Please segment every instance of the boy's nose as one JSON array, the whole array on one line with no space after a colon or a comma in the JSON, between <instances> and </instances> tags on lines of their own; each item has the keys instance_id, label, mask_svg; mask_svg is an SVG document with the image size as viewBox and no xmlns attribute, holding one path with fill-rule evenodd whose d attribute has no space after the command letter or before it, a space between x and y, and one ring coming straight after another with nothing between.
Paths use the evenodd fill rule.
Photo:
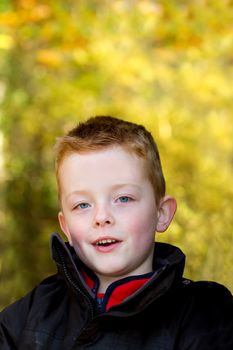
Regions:
<instances>
[{"instance_id":1,"label":"boy's nose","mask_svg":"<svg viewBox=\"0 0 233 350\"><path fill-rule=\"evenodd\" d=\"M111 213L110 212L103 209L97 212L94 218L94 225L97 227L104 227L105 225L109 225L109 226L113 224L114 223L114 219Z\"/></svg>"},{"instance_id":2,"label":"boy's nose","mask_svg":"<svg viewBox=\"0 0 233 350\"><path fill-rule=\"evenodd\" d=\"M95 223L96 226L98 226L102 227L106 225L112 225L112 223L113 223L111 218L106 218L104 219L97 219Z\"/></svg>"}]
</instances>

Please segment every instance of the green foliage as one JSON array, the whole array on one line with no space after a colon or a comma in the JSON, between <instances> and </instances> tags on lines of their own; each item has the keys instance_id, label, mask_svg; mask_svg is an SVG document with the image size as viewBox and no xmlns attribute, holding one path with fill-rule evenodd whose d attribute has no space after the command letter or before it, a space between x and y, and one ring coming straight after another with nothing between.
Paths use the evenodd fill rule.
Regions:
<instances>
[{"instance_id":1,"label":"green foliage","mask_svg":"<svg viewBox=\"0 0 233 350\"><path fill-rule=\"evenodd\" d=\"M227 0L203 1L102 1L20 0L2 2L0 12L0 96L1 100L0 119L3 141L0 158L4 157L4 167L0 167L1 194L0 227L0 279L2 287L0 293L0 308L22 295L42 278L55 271L50 259L48 239L50 233L59 230L56 217L58 207L53 169L53 145L58 137L81 120L95 114L111 114L144 124L153 134L158 142L169 192L177 198L178 210L170 229L157 239L177 244L187 253L186 275L194 279L214 279L233 289L233 282L231 268L233 261L232 233L233 229L232 207L233 191L232 184L233 88L232 23L233 19L232 2Z\"/></svg>"}]
</instances>

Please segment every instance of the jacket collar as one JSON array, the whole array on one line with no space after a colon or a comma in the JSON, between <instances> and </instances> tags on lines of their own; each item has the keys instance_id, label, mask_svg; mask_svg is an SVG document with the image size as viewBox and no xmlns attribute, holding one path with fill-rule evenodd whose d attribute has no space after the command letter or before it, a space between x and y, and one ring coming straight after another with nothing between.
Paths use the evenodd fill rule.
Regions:
<instances>
[{"instance_id":1,"label":"jacket collar","mask_svg":"<svg viewBox=\"0 0 233 350\"><path fill-rule=\"evenodd\" d=\"M143 309L147 306L154 300L158 298L172 288L181 283L185 260L185 256L179 248L169 244L156 242L155 245L155 249L153 267L154 272L152 276L138 292L129 297L119 306L124 313L132 311L136 306L137 310ZM85 267L81 261L78 258L73 248L69 244L64 242L59 235L55 233L51 238L51 244L52 256L57 266L59 274L67 283L70 289L81 290L80 297L82 297L84 293L93 299L95 298L95 294L87 286L81 272Z\"/></svg>"}]
</instances>

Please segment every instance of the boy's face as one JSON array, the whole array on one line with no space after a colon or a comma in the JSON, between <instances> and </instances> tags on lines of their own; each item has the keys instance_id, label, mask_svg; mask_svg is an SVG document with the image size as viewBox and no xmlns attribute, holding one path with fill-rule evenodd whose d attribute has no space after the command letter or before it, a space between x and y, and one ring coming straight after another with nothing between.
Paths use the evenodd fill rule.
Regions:
<instances>
[{"instance_id":1,"label":"boy's face","mask_svg":"<svg viewBox=\"0 0 233 350\"><path fill-rule=\"evenodd\" d=\"M117 146L83 154L74 153L68 156L62 161L59 171L62 210L59 214L59 221L62 229L81 260L101 278L121 278L126 276L146 273L152 271L152 262L154 247L154 236L159 220L160 212L157 208L153 188L145 172L145 165L144 160L128 153L122 147Z\"/></svg>"}]
</instances>

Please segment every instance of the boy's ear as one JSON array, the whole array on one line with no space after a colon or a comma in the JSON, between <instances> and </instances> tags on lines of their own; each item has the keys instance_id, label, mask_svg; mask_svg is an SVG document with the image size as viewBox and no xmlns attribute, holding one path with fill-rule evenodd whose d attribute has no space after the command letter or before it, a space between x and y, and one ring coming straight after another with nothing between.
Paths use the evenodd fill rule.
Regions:
<instances>
[{"instance_id":1,"label":"boy's ear","mask_svg":"<svg viewBox=\"0 0 233 350\"><path fill-rule=\"evenodd\" d=\"M177 205L175 198L171 196L164 196L160 201L158 212L157 232L163 232L167 229L171 222L174 216L176 211Z\"/></svg>"},{"instance_id":2,"label":"boy's ear","mask_svg":"<svg viewBox=\"0 0 233 350\"><path fill-rule=\"evenodd\" d=\"M68 228L66 222L64 215L62 211L61 210L58 214L58 218L60 226L63 232L66 236L68 240L70 245L72 245L72 241L70 233Z\"/></svg>"}]
</instances>

